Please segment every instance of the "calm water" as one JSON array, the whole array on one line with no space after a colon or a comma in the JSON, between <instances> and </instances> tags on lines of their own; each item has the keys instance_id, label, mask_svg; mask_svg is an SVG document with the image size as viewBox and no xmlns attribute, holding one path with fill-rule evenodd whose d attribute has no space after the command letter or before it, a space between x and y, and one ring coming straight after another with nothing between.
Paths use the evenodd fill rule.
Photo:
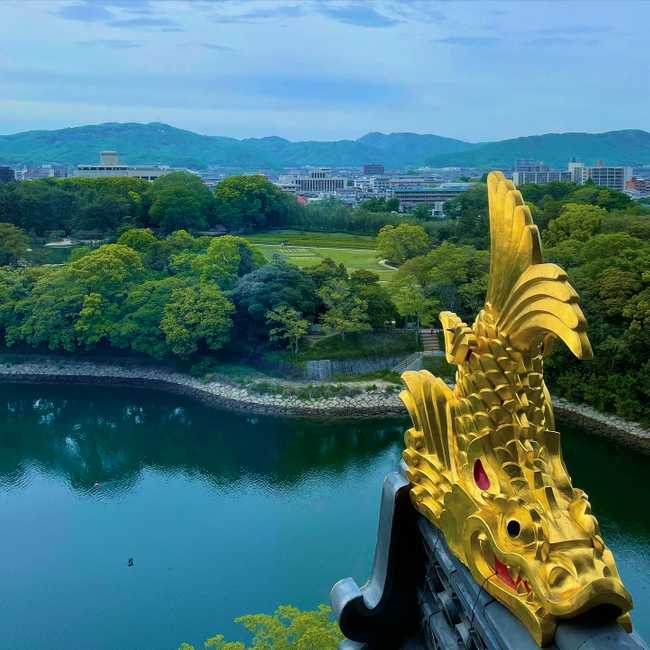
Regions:
<instances>
[{"instance_id":1,"label":"calm water","mask_svg":"<svg viewBox=\"0 0 650 650\"><path fill-rule=\"evenodd\" d=\"M184 640L197 644L218 631L232 638L245 638L231 619L243 613L270 611L283 602L309 608L326 601L332 583L344 576L365 580L372 560L382 477L397 466L405 420L316 422L240 416L203 407L185 399L155 392L114 389L0 385L0 623L4 648L21 649L174 649ZM650 639L650 523L646 499L650 460L604 441L563 427L565 455L576 485L585 488L636 602L635 621L641 634Z\"/></svg>"}]
</instances>

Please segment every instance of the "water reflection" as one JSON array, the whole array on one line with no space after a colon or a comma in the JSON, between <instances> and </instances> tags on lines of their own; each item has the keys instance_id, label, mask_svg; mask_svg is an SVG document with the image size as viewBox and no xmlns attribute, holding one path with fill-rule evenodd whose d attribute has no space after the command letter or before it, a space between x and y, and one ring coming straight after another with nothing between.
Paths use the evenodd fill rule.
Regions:
<instances>
[{"instance_id":1,"label":"water reflection","mask_svg":"<svg viewBox=\"0 0 650 650\"><path fill-rule=\"evenodd\" d=\"M183 639L199 644L217 631L235 638L240 631L231 621L246 612L272 611L281 602L308 608L325 601L333 581L350 574L361 582L367 577L374 548L382 477L398 465L406 419L316 421L243 416L206 408L187 399L156 392L108 388L0 385L0 576L0 622L6 646L14 649L88 647L105 650L121 647L176 648ZM650 638L650 519L647 515L645 477L650 467L649 458L559 422L565 458L575 485L587 491L624 580L635 599L634 621L643 636ZM134 568L126 567L129 556L137 558Z\"/></svg>"},{"instance_id":2,"label":"water reflection","mask_svg":"<svg viewBox=\"0 0 650 650\"><path fill-rule=\"evenodd\" d=\"M154 392L138 391L132 396L125 390L57 387L39 387L39 398L33 399L34 388L22 386L3 386L0 407L0 484L5 486L20 485L27 468L36 464L44 471L65 477L76 490L90 492L98 488L115 493L131 488L145 467L162 472L184 472L223 487L235 483L244 473L250 479L255 477L272 484L290 487L313 471L341 472L352 463L362 465L401 440L405 422L392 419L381 421L367 419L321 422L240 415L207 409L182 398Z\"/></svg>"}]
</instances>

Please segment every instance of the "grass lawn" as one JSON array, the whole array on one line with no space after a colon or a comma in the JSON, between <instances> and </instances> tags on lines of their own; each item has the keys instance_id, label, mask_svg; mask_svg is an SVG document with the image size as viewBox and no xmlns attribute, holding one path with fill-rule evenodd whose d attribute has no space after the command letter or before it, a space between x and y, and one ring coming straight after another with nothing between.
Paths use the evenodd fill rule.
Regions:
<instances>
[{"instance_id":1,"label":"grass lawn","mask_svg":"<svg viewBox=\"0 0 650 650\"><path fill-rule=\"evenodd\" d=\"M374 237L352 235L337 233L312 233L286 230L253 235L248 237L263 253L269 259L275 254L279 254L285 257L292 263L301 268L317 265L322 259L330 258L337 263L343 263L350 273L356 270L365 269L377 273L383 282L388 281L395 271L382 266L379 262L378 253L374 247L375 241ZM288 241L290 245L280 245L284 241Z\"/></svg>"},{"instance_id":2,"label":"grass lawn","mask_svg":"<svg viewBox=\"0 0 650 650\"><path fill-rule=\"evenodd\" d=\"M337 233L314 232L283 229L267 231L244 236L255 244L279 244L286 242L292 246L365 249L376 249L376 238L372 236Z\"/></svg>"}]
</instances>

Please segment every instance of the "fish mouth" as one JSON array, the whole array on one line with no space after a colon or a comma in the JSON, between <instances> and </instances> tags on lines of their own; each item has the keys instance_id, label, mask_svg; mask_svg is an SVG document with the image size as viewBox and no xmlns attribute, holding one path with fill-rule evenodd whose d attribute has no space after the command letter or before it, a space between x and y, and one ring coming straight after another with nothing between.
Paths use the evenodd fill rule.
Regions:
<instances>
[{"instance_id":1,"label":"fish mouth","mask_svg":"<svg viewBox=\"0 0 650 650\"><path fill-rule=\"evenodd\" d=\"M540 599L536 594L529 578L524 572L520 564L516 562L515 558L498 550L495 544L491 542L485 533L480 532L475 534L473 546L474 550L473 556L475 569L480 574L484 587L488 582L492 588L496 588L509 602L514 598L525 603L527 607L534 609L536 605L540 604Z\"/></svg>"},{"instance_id":2,"label":"fish mouth","mask_svg":"<svg viewBox=\"0 0 650 650\"><path fill-rule=\"evenodd\" d=\"M541 577L542 573L538 564L534 561L525 563L529 565L524 572L520 556L502 552L490 535L482 531L475 533L472 537L474 568L482 579L482 585L494 596L501 599L506 603L513 604L517 601L532 613L542 606L547 614L558 618L571 618L601 605L606 605L622 614L630 610L632 606L631 597L618 577L601 577L581 585L570 593L561 595L550 588L546 588Z\"/></svg>"},{"instance_id":3,"label":"fish mouth","mask_svg":"<svg viewBox=\"0 0 650 650\"><path fill-rule=\"evenodd\" d=\"M518 569L503 562L495 555L494 558L494 573L502 583L514 591L518 593L518 589L521 584L527 593L531 592L532 588L527 580L523 577Z\"/></svg>"}]
</instances>

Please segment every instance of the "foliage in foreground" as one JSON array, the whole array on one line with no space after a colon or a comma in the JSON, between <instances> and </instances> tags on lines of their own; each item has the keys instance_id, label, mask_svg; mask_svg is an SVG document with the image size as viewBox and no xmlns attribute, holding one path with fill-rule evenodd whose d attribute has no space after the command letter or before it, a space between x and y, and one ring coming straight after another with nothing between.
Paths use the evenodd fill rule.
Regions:
<instances>
[{"instance_id":1,"label":"foliage in foreground","mask_svg":"<svg viewBox=\"0 0 650 650\"><path fill-rule=\"evenodd\" d=\"M279 606L273 615L261 614L248 615L237 618L235 622L245 627L253 636L251 644L247 645L241 642L228 641L220 633L204 641L204 649L211 650L336 650L342 637L337 624L330 619L330 607L321 604L316 610L302 611L290 605ZM183 642L178 650L195 650L194 646Z\"/></svg>"}]
</instances>

